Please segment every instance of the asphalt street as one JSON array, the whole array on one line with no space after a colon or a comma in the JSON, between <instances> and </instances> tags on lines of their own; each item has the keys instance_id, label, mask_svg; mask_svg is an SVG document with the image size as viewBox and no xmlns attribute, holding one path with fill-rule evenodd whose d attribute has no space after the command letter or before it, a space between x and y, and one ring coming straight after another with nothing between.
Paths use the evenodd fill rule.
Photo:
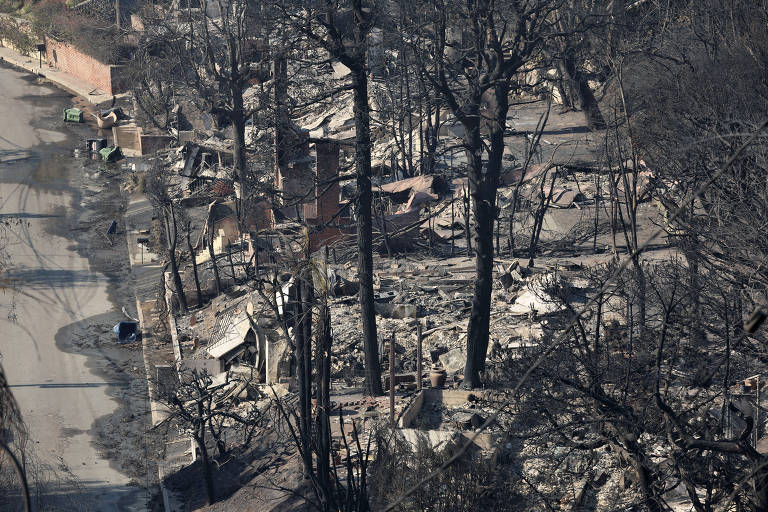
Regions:
<instances>
[{"instance_id":1,"label":"asphalt street","mask_svg":"<svg viewBox=\"0 0 768 512\"><path fill-rule=\"evenodd\" d=\"M65 185L65 173L71 158L73 139L61 127L61 109L68 104L68 96L50 86L37 84L26 74L0 66L0 240L3 287L0 297L0 350L3 366L30 432L30 459L40 462L31 471L47 471L45 492L55 500L61 499L62 509L95 510L143 510L146 498L143 490L129 484L129 478L115 469L94 444L94 423L96 419L112 413L119 404L107 393L110 387L126 385L121 381L111 381L95 369L86 356L68 348L68 337L87 335L82 324L116 309L108 297L108 282L104 276L90 269L88 261L76 252L73 240L52 234L45 223L55 222L67 227L72 221L74 195Z\"/></svg>"}]
</instances>

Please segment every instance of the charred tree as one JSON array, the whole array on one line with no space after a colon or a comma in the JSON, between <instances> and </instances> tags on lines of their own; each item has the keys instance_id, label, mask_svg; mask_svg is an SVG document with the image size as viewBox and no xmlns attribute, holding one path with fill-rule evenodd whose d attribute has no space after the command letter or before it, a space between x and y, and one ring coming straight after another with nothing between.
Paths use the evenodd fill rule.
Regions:
<instances>
[{"instance_id":1,"label":"charred tree","mask_svg":"<svg viewBox=\"0 0 768 512\"><path fill-rule=\"evenodd\" d=\"M154 168L149 174L146 184L146 193L154 209L162 222L164 238L164 247L168 260L181 313L186 315L187 309L186 299L179 271L177 249L179 235L178 222L178 215L170 189L170 184L162 168Z\"/></svg>"},{"instance_id":2,"label":"charred tree","mask_svg":"<svg viewBox=\"0 0 768 512\"><path fill-rule=\"evenodd\" d=\"M549 2L505 4L501 6L486 0L473 2L443 1L435 5L425 6L418 2L403 3L402 8L410 13L414 26L421 26L423 12L430 12L435 29L431 38L416 43L416 50L425 76L464 129L463 147L467 160L467 171L474 223L476 280L468 329L467 352L464 387L473 388L481 386L480 375L484 370L489 337L490 305L494 253L493 236L496 217L496 197L501 169L510 92L513 88L513 78L527 62L539 53L542 36L548 28L547 17L552 7Z\"/></svg>"},{"instance_id":3,"label":"charred tree","mask_svg":"<svg viewBox=\"0 0 768 512\"><path fill-rule=\"evenodd\" d=\"M169 201L163 209L164 223L165 228L169 262L179 304L179 309L182 315L187 314L187 303L182 281L180 276L176 251L178 242L178 227L175 209L173 201Z\"/></svg>"},{"instance_id":4,"label":"charred tree","mask_svg":"<svg viewBox=\"0 0 768 512\"><path fill-rule=\"evenodd\" d=\"M327 304L327 296L320 304L317 327L316 356L317 384L317 413L316 420L317 440L316 445L318 486L320 490L322 508L327 511L334 510L335 503L333 489L331 483L331 440L330 419L331 409L330 392L332 343L330 311Z\"/></svg>"},{"instance_id":5,"label":"charred tree","mask_svg":"<svg viewBox=\"0 0 768 512\"><path fill-rule=\"evenodd\" d=\"M371 151L370 110L368 84L368 39L372 29L375 10L361 0L350 0L338 5L330 0L326 0L314 9L308 9L305 17L287 16L301 32L351 71L351 82L346 89L352 89L355 132L355 167L357 190L356 201L358 264L358 273L360 284L359 298L361 310L365 359L365 392L370 395L383 395L378 349L378 343L374 304L373 279L372 197L371 180Z\"/></svg>"},{"instance_id":6,"label":"charred tree","mask_svg":"<svg viewBox=\"0 0 768 512\"><path fill-rule=\"evenodd\" d=\"M203 296L200 283L196 258L196 254L191 239L192 224L190 220L186 219L184 223L184 232L187 245L190 255L193 270L193 274L198 303L198 307L202 307L203 303Z\"/></svg>"}]
</instances>

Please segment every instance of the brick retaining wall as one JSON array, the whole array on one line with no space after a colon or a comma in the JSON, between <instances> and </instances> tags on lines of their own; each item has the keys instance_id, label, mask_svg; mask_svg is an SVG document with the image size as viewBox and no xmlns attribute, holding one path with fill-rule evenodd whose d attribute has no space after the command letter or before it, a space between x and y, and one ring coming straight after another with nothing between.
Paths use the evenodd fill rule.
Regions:
<instances>
[{"instance_id":1,"label":"brick retaining wall","mask_svg":"<svg viewBox=\"0 0 768 512\"><path fill-rule=\"evenodd\" d=\"M49 64L78 78L109 94L118 94L126 90L125 85L120 77L121 66L117 66L104 64L92 57L81 52L67 43L46 37L46 57Z\"/></svg>"}]
</instances>

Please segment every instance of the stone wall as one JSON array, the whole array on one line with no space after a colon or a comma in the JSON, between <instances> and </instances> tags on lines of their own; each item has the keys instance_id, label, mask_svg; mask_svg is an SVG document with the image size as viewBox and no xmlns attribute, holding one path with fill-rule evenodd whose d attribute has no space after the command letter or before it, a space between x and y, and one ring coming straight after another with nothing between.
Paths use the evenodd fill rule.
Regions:
<instances>
[{"instance_id":1,"label":"stone wall","mask_svg":"<svg viewBox=\"0 0 768 512\"><path fill-rule=\"evenodd\" d=\"M4 47L9 48L23 55L34 57L38 60L40 56L34 48L34 44L38 41L32 29L32 24L27 20L21 19L5 14L0 14L0 47ZM45 56L42 56L42 62L46 61Z\"/></svg>"}]
</instances>

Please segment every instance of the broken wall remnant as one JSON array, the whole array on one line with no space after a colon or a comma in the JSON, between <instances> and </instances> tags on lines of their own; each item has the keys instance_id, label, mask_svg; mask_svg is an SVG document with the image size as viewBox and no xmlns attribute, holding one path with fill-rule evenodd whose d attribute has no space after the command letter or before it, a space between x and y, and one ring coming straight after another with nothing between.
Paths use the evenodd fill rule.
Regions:
<instances>
[{"instance_id":1,"label":"broken wall remnant","mask_svg":"<svg viewBox=\"0 0 768 512\"><path fill-rule=\"evenodd\" d=\"M485 399L475 391L453 390L430 388L421 390L408 408L404 411L398 424L397 432L415 448L422 441L426 441L433 448L443 449L449 455L462 446L471 441L469 456L483 454L492 461L504 444L506 436L503 432L493 432L491 428L482 433L473 431L485 422L487 413L477 406Z\"/></svg>"},{"instance_id":2,"label":"broken wall remnant","mask_svg":"<svg viewBox=\"0 0 768 512\"><path fill-rule=\"evenodd\" d=\"M234 204L230 202L218 202L214 201L209 207L208 216L203 231L207 235L208 229L212 229L214 235L213 239L214 253L222 253L228 245L238 241L240 237L240 231L237 220L237 216L234 208ZM203 240L209 239L204 235Z\"/></svg>"},{"instance_id":3,"label":"broken wall remnant","mask_svg":"<svg viewBox=\"0 0 768 512\"><path fill-rule=\"evenodd\" d=\"M126 157L134 157L152 154L160 150L165 149L171 146L175 140L173 137L162 135L152 135L144 134L142 127L129 125L127 126L112 126L112 132L115 146L119 146Z\"/></svg>"},{"instance_id":4,"label":"broken wall remnant","mask_svg":"<svg viewBox=\"0 0 768 512\"><path fill-rule=\"evenodd\" d=\"M245 232L241 232L234 201L224 201L220 199L216 199L209 205L208 212L199 237L195 250L199 252L199 262L207 260L208 255L206 250L209 242L209 230L213 231L213 247L215 255L224 253L231 244L239 244L245 240L245 234L267 228L271 226L271 211L269 205L264 202L257 203L253 212L246 216L244 223L246 227Z\"/></svg>"},{"instance_id":5,"label":"broken wall remnant","mask_svg":"<svg viewBox=\"0 0 768 512\"><path fill-rule=\"evenodd\" d=\"M137 126L113 126L112 129L114 144L120 147L125 155L129 157L141 156L141 137L142 129Z\"/></svg>"},{"instance_id":6,"label":"broken wall remnant","mask_svg":"<svg viewBox=\"0 0 768 512\"><path fill-rule=\"evenodd\" d=\"M259 318L254 313L254 304L250 300L243 304L237 304L222 311L217 315L215 324L211 330L209 344L204 348L207 355L220 362L222 369L228 369L234 365L245 364L255 368L261 381L268 384L277 383L281 376L287 376L290 371L290 350L287 342L270 328L267 319Z\"/></svg>"}]
</instances>

